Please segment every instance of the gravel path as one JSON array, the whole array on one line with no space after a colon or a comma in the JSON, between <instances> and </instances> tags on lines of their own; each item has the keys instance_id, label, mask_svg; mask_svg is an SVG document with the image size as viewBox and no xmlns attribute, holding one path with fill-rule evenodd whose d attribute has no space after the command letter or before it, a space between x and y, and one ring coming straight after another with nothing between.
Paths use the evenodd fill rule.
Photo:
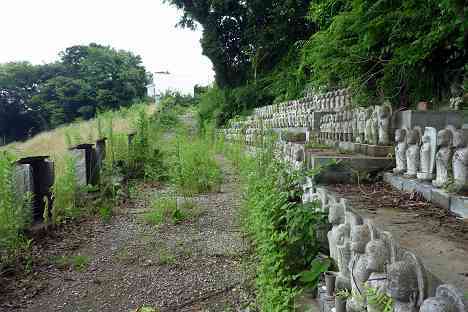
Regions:
<instances>
[{"instance_id":1,"label":"gravel path","mask_svg":"<svg viewBox=\"0 0 468 312\"><path fill-rule=\"evenodd\" d=\"M244 239L237 222L240 195L236 178L227 164L220 158L224 174L224 181L220 192L203 195L193 198L201 208L201 215L195 220L191 220L176 225L166 224L156 227L146 224L142 220L142 213L148 209L150 197L157 196L168 190L139 184L136 197L126 204L121 213L113 217L108 225L96 220L88 221L75 225L69 225L35 247L35 254L32 273L22 276L2 277L0 289L0 311L98 311L102 312L133 311L142 306L151 306L161 311L243 311L252 301L251 291L252 273L245 267L243 259L248 259L249 243ZM62 255L73 256L80 255L89 260L82 270L60 267L55 259Z\"/></svg>"}]
</instances>

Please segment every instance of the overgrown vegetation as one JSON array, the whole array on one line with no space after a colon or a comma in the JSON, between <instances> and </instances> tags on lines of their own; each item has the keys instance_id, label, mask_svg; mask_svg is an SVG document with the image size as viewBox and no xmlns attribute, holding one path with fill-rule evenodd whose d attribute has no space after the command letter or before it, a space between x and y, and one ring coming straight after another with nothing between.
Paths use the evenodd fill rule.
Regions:
<instances>
[{"instance_id":1,"label":"overgrown vegetation","mask_svg":"<svg viewBox=\"0 0 468 312\"><path fill-rule=\"evenodd\" d=\"M341 87L352 87L355 105L365 106L388 100L398 108L413 106L419 101L432 101L436 104L447 105L449 96L463 96L468 86L466 44L468 37L464 2L460 0L432 0L428 1L412 0L382 1L361 0L275 1L246 1L166 0L185 12L180 22L181 26L192 28L198 21L203 27L202 49L205 55L212 61L216 75L216 86L207 91L201 100L200 116L203 120L216 119L219 125L239 114L248 113L252 108L300 97L305 90L325 91Z\"/></svg>"},{"instance_id":2,"label":"overgrown vegetation","mask_svg":"<svg viewBox=\"0 0 468 312\"><path fill-rule=\"evenodd\" d=\"M166 222L170 222L174 224L188 220L192 220L196 218L200 215L201 211L197 204L189 199L185 198L178 200L176 196L163 196L154 199L151 203L151 211L144 214L143 219L149 224L155 225L159 225Z\"/></svg>"},{"instance_id":3,"label":"overgrown vegetation","mask_svg":"<svg viewBox=\"0 0 468 312\"><path fill-rule=\"evenodd\" d=\"M239 168L245 195L243 209L243 225L251 237L256 250L257 276L256 280L258 305L261 311L291 311L294 307L294 299L302 288L316 287L319 275L328 268L327 260L322 261L317 258L321 247L317 231L325 222L325 215L316 211L317 203L305 204L300 203L301 190L298 186L303 177L299 172L292 171L284 164L273 158L272 146L267 140L265 151L258 150L255 156L246 156L242 151L242 147L237 144L227 145L227 154Z\"/></svg>"}]
</instances>

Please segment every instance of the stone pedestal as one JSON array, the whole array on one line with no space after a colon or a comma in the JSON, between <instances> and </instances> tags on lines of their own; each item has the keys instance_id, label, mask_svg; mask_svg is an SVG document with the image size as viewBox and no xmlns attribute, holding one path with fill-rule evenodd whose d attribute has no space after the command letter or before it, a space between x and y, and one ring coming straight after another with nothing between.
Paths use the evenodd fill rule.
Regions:
<instances>
[{"instance_id":1,"label":"stone pedestal","mask_svg":"<svg viewBox=\"0 0 468 312\"><path fill-rule=\"evenodd\" d=\"M78 184L80 186L84 186L88 184L92 185L96 185L98 183L99 171L99 167L97 159L97 153L92 144L81 144L70 148L70 152L75 159L76 173Z\"/></svg>"},{"instance_id":2,"label":"stone pedestal","mask_svg":"<svg viewBox=\"0 0 468 312\"><path fill-rule=\"evenodd\" d=\"M365 149L366 151L366 155L373 157L386 157L391 154L393 153L393 151L394 147L392 146L371 145L366 145Z\"/></svg>"},{"instance_id":3,"label":"stone pedestal","mask_svg":"<svg viewBox=\"0 0 468 312\"><path fill-rule=\"evenodd\" d=\"M25 190L28 188L32 191L32 214L34 222L41 222L43 219L45 204L44 198L47 198L50 208L52 204L52 198L51 189L54 183L54 163L48 159L48 156L37 156L24 158L17 161L17 166L23 166L23 170L27 170L19 176L20 184L24 184ZM32 177L32 186L31 183L31 175Z\"/></svg>"}]
</instances>

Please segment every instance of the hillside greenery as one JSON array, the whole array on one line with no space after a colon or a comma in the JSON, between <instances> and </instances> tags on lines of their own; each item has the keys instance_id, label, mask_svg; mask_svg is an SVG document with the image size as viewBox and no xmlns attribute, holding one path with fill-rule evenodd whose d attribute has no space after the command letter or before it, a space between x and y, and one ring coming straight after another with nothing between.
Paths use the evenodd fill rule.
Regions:
<instances>
[{"instance_id":1,"label":"hillside greenery","mask_svg":"<svg viewBox=\"0 0 468 312\"><path fill-rule=\"evenodd\" d=\"M144 68L140 57L130 52L96 44L91 44L87 46L79 45L70 47L61 52L57 62L40 65L34 65L27 62L15 62L0 64L0 144L27 138L44 130L50 130L60 125L78 120L86 120L95 116L97 112L114 109L129 105L146 97L147 91L146 87L151 81L151 76Z\"/></svg>"},{"instance_id":2,"label":"hillside greenery","mask_svg":"<svg viewBox=\"0 0 468 312\"><path fill-rule=\"evenodd\" d=\"M344 87L351 87L356 105L366 106L388 100L397 108L408 108L423 100L430 101L437 105L447 104L449 96L461 96L466 92L467 82L466 74L467 64L466 42L468 37L467 22L464 18L465 8L463 0L400 0L390 1L352 0L289 0L285 1L269 0L228 1L218 0L165 0L183 11L183 15L179 22L180 26L192 28L201 25L203 29L202 46L204 54L212 61L216 76L216 85L202 101L201 118L216 119L221 125L234 116L250 111L252 108L299 97L307 90L326 91Z\"/></svg>"}]
</instances>

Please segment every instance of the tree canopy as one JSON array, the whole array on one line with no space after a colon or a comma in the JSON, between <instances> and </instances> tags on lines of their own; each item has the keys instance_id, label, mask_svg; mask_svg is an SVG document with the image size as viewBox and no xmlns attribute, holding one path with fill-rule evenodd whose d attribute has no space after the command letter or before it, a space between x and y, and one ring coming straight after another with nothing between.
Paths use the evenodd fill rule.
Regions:
<instances>
[{"instance_id":1,"label":"tree canopy","mask_svg":"<svg viewBox=\"0 0 468 312\"><path fill-rule=\"evenodd\" d=\"M145 97L147 91L146 87L151 81L151 76L143 67L141 58L129 52L95 44L72 46L61 52L59 62L41 65L35 65L25 62L17 62L0 64L0 141L10 141L25 138L40 131L53 128L59 125L79 119L88 119L93 117L98 110L115 109L119 107L131 105L133 101Z\"/></svg>"},{"instance_id":2,"label":"tree canopy","mask_svg":"<svg viewBox=\"0 0 468 312\"><path fill-rule=\"evenodd\" d=\"M256 106L298 97L308 88L328 90L340 87L351 87L355 96L355 103L362 105L372 104L376 101L389 100L396 106L407 107L420 100L447 101L448 96L457 96L466 85L468 24L464 18L465 8L463 0L306 0L165 0L185 12L178 25L192 28L200 24L203 29L202 46L204 54L211 59L216 75L216 83L225 100L219 106L211 105L213 114L221 123L233 116Z\"/></svg>"}]
</instances>

